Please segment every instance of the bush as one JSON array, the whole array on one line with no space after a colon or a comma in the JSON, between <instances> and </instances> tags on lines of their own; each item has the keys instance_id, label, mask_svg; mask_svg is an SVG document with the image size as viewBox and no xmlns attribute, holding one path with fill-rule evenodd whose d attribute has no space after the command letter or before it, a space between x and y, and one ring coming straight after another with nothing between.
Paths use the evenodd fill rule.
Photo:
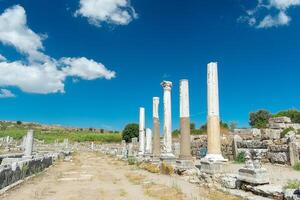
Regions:
<instances>
[{"instance_id":1,"label":"bush","mask_svg":"<svg viewBox=\"0 0 300 200\"><path fill-rule=\"evenodd\" d=\"M163 160L161 167L161 173L163 174L170 175L174 174L174 170L173 166L169 165L164 161Z\"/></svg>"},{"instance_id":2,"label":"bush","mask_svg":"<svg viewBox=\"0 0 300 200\"><path fill-rule=\"evenodd\" d=\"M249 123L252 128L266 128L268 123L268 121L271 117L272 116L270 112L266 110L259 110L255 112L251 112L250 115L249 119L250 121Z\"/></svg>"},{"instance_id":3,"label":"bush","mask_svg":"<svg viewBox=\"0 0 300 200\"><path fill-rule=\"evenodd\" d=\"M160 170L159 166L154 164L148 163L142 163L139 167L148 171L152 173L159 173L160 171Z\"/></svg>"},{"instance_id":4,"label":"bush","mask_svg":"<svg viewBox=\"0 0 300 200\"><path fill-rule=\"evenodd\" d=\"M293 180L289 180L285 186L284 185L284 189L298 189L300 185L299 180L295 180L297 179Z\"/></svg>"},{"instance_id":5,"label":"bush","mask_svg":"<svg viewBox=\"0 0 300 200\"><path fill-rule=\"evenodd\" d=\"M243 151L238 154L236 159L235 160L236 163L245 163L245 157L246 155L244 151Z\"/></svg>"},{"instance_id":6,"label":"bush","mask_svg":"<svg viewBox=\"0 0 300 200\"><path fill-rule=\"evenodd\" d=\"M287 133L291 131L295 131L294 128L290 127L285 129L280 133L280 137L283 138Z\"/></svg>"},{"instance_id":7,"label":"bush","mask_svg":"<svg viewBox=\"0 0 300 200\"><path fill-rule=\"evenodd\" d=\"M132 156L128 157L128 164L130 165L134 165L136 163L136 159Z\"/></svg>"},{"instance_id":8,"label":"bush","mask_svg":"<svg viewBox=\"0 0 300 200\"><path fill-rule=\"evenodd\" d=\"M292 110L281 111L274 115L274 117L281 117L285 116L290 118L293 123L300 123L300 111L294 109L290 109Z\"/></svg>"},{"instance_id":9,"label":"bush","mask_svg":"<svg viewBox=\"0 0 300 200\"><path fill-rule=\"evenodd\" d=\"M130 123L132 124L127 124L124 129L122 133L122 138L127 142L131 142L131 139L135 137L138 137L139 135L139 125L134 123Z\"/></svg>"},{"instance_id":10,"label":"bush","mask_svg":"<svg viewBox=\"0 0 300 200\"><path fill-rule=\"evenodd\" d=\"M300 171L300 162L298 162L293 165L293 169L297 171Z\"/></svg>"}]
</instances>

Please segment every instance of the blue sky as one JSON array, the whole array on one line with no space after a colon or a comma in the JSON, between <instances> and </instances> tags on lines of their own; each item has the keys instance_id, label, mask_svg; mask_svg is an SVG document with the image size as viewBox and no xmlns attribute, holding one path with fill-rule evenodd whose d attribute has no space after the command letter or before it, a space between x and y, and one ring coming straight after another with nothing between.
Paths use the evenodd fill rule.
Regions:
<instances>
[{"instance_id":1,"label":"blue sky","mask_svg":"<svg viewBox=\"0 0 300 200\"><path fill-rule=\"evenodd\" d=\"M159 0L92 0L95 4L91 9L86 0L51 0L37 1L0 0L0 56L0 86L1 90L0 101L0 120L17 120L85 127L95 127L121 130L128 122L138 122L139 107L144 106L146 110L146 127L152 127L152 96L161 96L160 112L161 124L163 119L162 110L162 88L159 84L163 79L173 81L172 96L173 128L179 128L179 79L190 79L190 107L191 119L198 127L206 121L206 66L208 62L217 61L219 66L220 111L222 120L227 122L234 121L240 126L248 126L248 113L264 107L273 112L290 108L300 108L300 86L299 82L300 68L300 1L274 0L254 1L250 4L245 0L190 0L186 1L168 0L163 1ZM46 65L52 70L44 70Z\"/></svg>"}]
</instances>

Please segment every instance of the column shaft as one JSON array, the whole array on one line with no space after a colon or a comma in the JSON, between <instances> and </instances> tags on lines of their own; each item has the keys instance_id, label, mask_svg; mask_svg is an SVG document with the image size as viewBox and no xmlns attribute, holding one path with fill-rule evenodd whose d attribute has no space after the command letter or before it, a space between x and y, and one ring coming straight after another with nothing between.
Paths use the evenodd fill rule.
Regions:
<instances>
[{"instance_id":1,"label":"column shaft","mask_svg":"<svg viewBox=\"0 0 300 200\"><path fill-rule=\"evenodd\" d=\"M154 97L153 100L153 157L159 158L161 152L160 149L160 131L159 116L158 112L159 102L159 97Z\"/></svg>"},{"instance_id":2,"label":"column shaft","mask_svg":"<svg viewBox=\"0 0 300 200\"><path fill-rule=\"evenodd\" d=\"M145 152L145 110L142 106L140 109L139 122L139 154L144 154Z\"/></svg>"},{"instance_id":3,"label":"column shaft","mask_svg":"<svg viewBox=\"0 0 300 200\"><path fill-rule=\"evenodd\" d=\"M185 160L190 159L192 158L191 154L190 127L190 122L189 103L189 89L188 80L181 80L180 83L180 152L179 159Z\"/></svg>"},{"instance_id":4,"label":"column shaft","mask_svg":"<svg viewBox=\"0 0 300 200\"><path fill-rule=\"evenodd\" d=\"M163 81L162 84L162 85L164 89L164 111L164 140L166 153L168 153L172 154L172 129L171 104L171 92L172 82L167 81Z\"/></svg>"},{"instance_id":5,"label":"column shaft","mask_svg":"<svg viewBox=\"0 0 300 200\"><path fill-rule=\"evenodd\" d=\"M222 157L221 150L220 126L219 111L219 104L218 83L218 76L217 63L210 62L207 66L207 106L208 111L207 122L208 146L208 153L207 158L212 159L225 159Z\"/></svg>"}]
</instances>

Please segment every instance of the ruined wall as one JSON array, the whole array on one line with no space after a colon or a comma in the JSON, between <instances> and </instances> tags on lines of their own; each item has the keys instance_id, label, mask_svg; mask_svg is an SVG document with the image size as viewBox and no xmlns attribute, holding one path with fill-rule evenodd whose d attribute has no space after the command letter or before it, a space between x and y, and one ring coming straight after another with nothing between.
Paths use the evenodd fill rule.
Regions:
<instances>
[{"instance_id":1,"label":"ruined wall","mask_svg":"<svg viewBox=\"0 0 300 200\"><path fill-rule=\"evenodd\" d=\"M70 154L70 152L64 152L60 153L55 153L31 159L13 158L4 158L0 166L0 189L2 189L14 183L27 177L42 171L52 165L53 161L54 161L59 158L63 157Z\"/></svg>"}]
</instances>

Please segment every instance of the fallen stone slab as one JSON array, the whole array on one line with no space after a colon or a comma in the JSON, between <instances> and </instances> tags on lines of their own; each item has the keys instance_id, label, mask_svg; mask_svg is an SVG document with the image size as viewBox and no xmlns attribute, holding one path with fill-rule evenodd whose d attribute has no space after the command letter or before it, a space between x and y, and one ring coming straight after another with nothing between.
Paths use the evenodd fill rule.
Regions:
<instances>
[{"instance_id":1,"label":"fallen stone slab","mask_svg":"<svg viewBox=\"0 0 300 200\"><path fill-rule=\"evenodd\" d=\"M278 200L283 200L284 198L284 193L282 187L283 186L277 185L265 185L255 186L243 184L242 189L246 191L250 191L255 194L261 196L271 198Z\"/></svg>"}]
</instances>

